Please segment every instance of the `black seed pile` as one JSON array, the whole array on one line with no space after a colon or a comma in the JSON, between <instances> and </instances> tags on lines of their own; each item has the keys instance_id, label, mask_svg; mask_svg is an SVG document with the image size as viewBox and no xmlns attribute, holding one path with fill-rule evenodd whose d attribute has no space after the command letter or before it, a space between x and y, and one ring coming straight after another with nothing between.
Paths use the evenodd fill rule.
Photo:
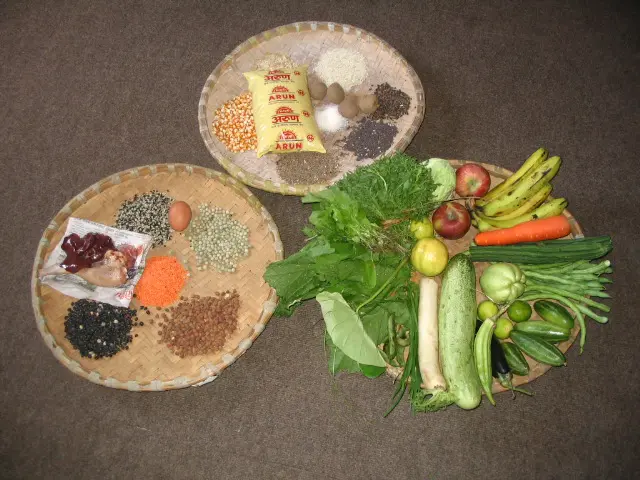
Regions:
<instances>
[{"instance_id":1,"label":"black seed pile","mask_svg":"<svg viewBox=\"0 0 640 480\"><path fill-rule=\"evenodd\" d=\"M153 247L164 245L171 237L171 229L168 219L168 212L173 199L165 194L154 190L140 195L136 195L132 198L123 202L118 211L115 226L120 229L127 230L149 235L153 237Z\"/></svg>"},{"instance_id":2,"label":"black seed pile","mask_svg":"<svg viewBox=\"0 0 640 480\"><path fill-rule=\"evenodd\" d=\"M398 132L398 128L394 125L378 122L366 117L359 121L351 130L344 144L344 149L354 153L357 160L374 159L386 152L392 145L394 139Z\"/></svg>"},{"instance_id":3,"label":"black seed pile","mask_svg":"<svg viewBox=\"0 0 640 480\"><path fill-rule=\"evenodd\" d=\"M377 86L375 90L375 94L378 100L379 106L371 116L372 119L379 120L383 119L396 120L408 113L411 101L409 95L402 91L392 87L386 82Z\"/></svg>"},{"instance_id":4,"label":"black seed pile","mask_svg":"<svg viewBox=\"0 0 640 480\"><path fill-rule=\"evenodd\" d=\"M128 349L128 345L132 340L131 329L138 324L135 310L122 307L116 307L105 303L82 299L72 303L65 318L65 335L74 348L80 352L81 356L96 359L113 356L123 349Z\"/></svg>"}]
</instances>

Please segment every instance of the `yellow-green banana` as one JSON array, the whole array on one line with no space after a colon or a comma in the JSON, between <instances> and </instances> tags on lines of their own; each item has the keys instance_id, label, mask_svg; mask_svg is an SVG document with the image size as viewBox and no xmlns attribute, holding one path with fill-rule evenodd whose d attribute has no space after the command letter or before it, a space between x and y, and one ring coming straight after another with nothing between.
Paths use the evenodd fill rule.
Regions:
<instances>
[{"instance_id":1,"label":"yellow-green banana","mask_svg":"<svg viewBox=\"0 0 640 480\"><path fill-rule=\"evenodd\" d=\"M485 196L477 200L476 204L480 206L487 204L490 201L497 198L507 191L510 186L512 185L541 163L547 159L548 155L548 151L544 148L540 148L532 154L514 174L488 192Z\"/></svg>"},{"instance_id":2,"label":"yellow-green banana","mask_svg":"<svg viewBox=\"0 0 640 480\"><path fill-rule=\"evenodd\" d=\"M484 214L489 217L498 216L510 213L519 208L551 181L558 171L561 164L561 160L559 156L554 156L544 161L533 171L527 174L514 184L511 187L508 191L496 199L491 201L485 205L476 207Z\"/></svg>"},{"instance_id":3,"label":"yellow-green banana","mask_svg":"<svg viewBox=\"0 0 640 480\"><path fill-rule=\"evenodd\" d=\"M487 223L493 227L498 228L509 228L528 221L560 215L566 207L568 203L565 198L557 198L543 204L531 212L509 220L503 220L487 217L478 213L476 218L480 229L481 222Z\"/></svg>"},{"instance_id":4,"label":"yellow-green banana","mask_svg":"<svg viewBox=\"0 0 640 480\"><path fill-rule=\"evenodd\" d=\"M475 212L474 211L472 215L473 219L474 225L480 232L490 231L491 230L495 230L498 228L493 226L478 216L480 215Z\"/></svg>"},{"instance_id":5,"label":"yellow-green banana","mask_svg":"<svg viewBox=\"0 0 640 480\"><path fill-rule=\"evenodd\" d=\"M507 220L521 216L534 210L545 202L551 193L553 188L552 184L548 183L542 188L520 207L510 213L494 217L497 220Z\"/></svg>"}]
</instances>

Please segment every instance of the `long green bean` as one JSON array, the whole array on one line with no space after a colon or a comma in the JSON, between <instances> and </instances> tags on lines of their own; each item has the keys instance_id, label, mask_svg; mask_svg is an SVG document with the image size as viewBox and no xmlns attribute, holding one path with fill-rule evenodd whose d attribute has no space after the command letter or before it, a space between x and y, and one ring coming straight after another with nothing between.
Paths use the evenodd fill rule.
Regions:
<instances>
[{"instance_id":1,"label":"long green bean","mask_svg":"<svg viewBox=\"0 0 640 480\"><path fill-rule=\"evenodd\" d=\"M601 303L592 300L569 291L563 289L557 288L550 288L546 286L536 286L537 290L553 293L573 299L599 309L605 312L610 312L610 307Z\"/></svg>"},{"instance_id":2,"label":"long green bean","mask_svg":"<svg viewBox=\"0 0 640 480\"><path fill-rule=\"evenodd\" d=\"M597 314L587 307L586 306L579 303L576 303L577 308L583 313L587 316L588 316L597 322L603 324L608 322L608 317L605 317Z\"/></svg>"}]
</instances>

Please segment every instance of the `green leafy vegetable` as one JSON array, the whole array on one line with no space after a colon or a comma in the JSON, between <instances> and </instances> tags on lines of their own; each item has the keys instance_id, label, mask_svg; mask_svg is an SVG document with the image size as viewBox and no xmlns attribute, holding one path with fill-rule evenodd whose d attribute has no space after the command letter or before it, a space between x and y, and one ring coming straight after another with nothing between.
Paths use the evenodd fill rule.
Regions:
<instances>
[{"instance_id":1,"label":"green leafy vegetable","mask_svg":"<svg viewBox=\"0 0 640 480\"><path fill-rule=\"evenodd\" d=\"M360 319L344 299L340 293L332 292L321 292L315 297L321 307L328 334L335 346L350 358L361 364L385 367L386 364L379 350L373 340L368 336Z\"/></svg>"},{"instance_id":2,"label":"green leafy vegetable","mask_svg":"<svg viewBox=\"0 0 640 480\"><path fill-rule=\"evenodd\" d=\"M417 286L410 281L412 271L407 258L414 242L409 226L411 220L424 218L438 206L444 185L445 169L439 169L439 181L433 181L433 169L404 154L395 154L358 169L330 188L305 196L302 201L313 206L308 226L303 230L309 241L303 249L284 260L269 265L263 278L277 291L280 301L275 315L290 316L301 303L315 297L320 304L326 325L325 344L327 349L329 370L333 374L340 372L361 373L368 377L375 377L384 373L388 361L395 365L405 365L405 345L409 348L405 371L394 397L395 407L409 385L412 399L420 390L420 374L417 362L417 335L411 334L417 330Z\"/></svg>"},{"instance_id":3,"label":"green leafy vegetable","mask_svg":"<svg viewBox=\"0 0 640 480\"><path fill-rule=\"evenodd\" d=\"M355 373L361 373L370 378L378 377L386 371L386 367L380 367L368 365L360 364L347 356L339 349L334 345L329 336L325 333L325 344L328 350L329 354L328 364L330 373L334 375L340 372Z\"/></svg>"},{"instance_id":4,"label":"green leafy vegetable","mask_svg":"<svg viewBox=\"0 0 640 480\"><path fill-rule=\"evenodd\" d=\"M347 175L332 188L336 188L348 194L362 209L370 221L379 224L385 220L405 218L414 219L421 219L428 215L439 205L440 201L435 200L434 193L438 185L433 180L431 170L418 162L412 157L402 153L397 153L383 158L368 166L359 168Z\"/></svg>"},{"instance_id":5,"label":"green leafy vegetable","mask_svg":"<svg viewBox=\"0 0 640 480\"><path fill-rule=\"evenodd\" d=\"M378 248L383 244L384 233L380 226L369 220L360 205L347 194L334 187L315 193L309 194L302 199L303 203L314 203L313 212L308 221L315 227L312 231L314 235L322 235L330 241L347 241L367 246L369 248Z\"/></svg>"},{"instance_id":6,"label":"green leafy vegetable","mask_svg":"<svg viewBox=\"0 0 640 480\"><path fill-rule=\"evenodd\" d=\"M330 373L334 375L341 372L357 373L361 371L359 363L349 357L342 351L336 347L328 333L325 333L325 343L328 353L328 365Z\"/></svg>"}]
</instances>

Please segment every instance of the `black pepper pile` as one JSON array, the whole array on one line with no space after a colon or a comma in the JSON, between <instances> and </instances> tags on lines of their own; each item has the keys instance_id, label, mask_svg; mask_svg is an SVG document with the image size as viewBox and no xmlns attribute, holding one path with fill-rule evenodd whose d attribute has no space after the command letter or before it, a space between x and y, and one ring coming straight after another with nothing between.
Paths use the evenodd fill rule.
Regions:
<instances>
[{"instance_id":1,"label":"black pepper pile","mask_svg":"<svg viewBox=\"0 0 640 480\"><path fill-rule=\"evenodd\" d=\"M127 230L149 235L153 237L153 247L164 245L171 237L171 229L168 219L168 212L173 199L165 194L154 190L140 195L136 195L132 198L123 202L118 210L115 226L120 229Z\"/></svg>"},{"instance_id":2,"label":"black pepper pile","mask_svg":"<svg viewBox=\"0 0 640 480\"><path fill-rule=\"evenodd\" d=\"M105 303L82 299L71 304L65 319L65 335L73 347L80 352L81 356L96 359L113 356L123 349L128 349L128 344L132 341L131 328L138 325L136 310L113 306Z\"/></svg>"},{"instance_id":3,"label":"black pepper pile","mask_svg":"<svg viewBox=\"0 0 640 480\"><path fill-rule=\"evenodd\" d=\"M377 86L374 93L377 97L379 106L371 116L372 119L377 120L387 119L388 120L396 120L408 113L411 101L409 95L402 91L391 86L386 82Z\"/></svg>"},{"instance_id":4,"label":"black pepper pile","mask_svg":"<svg viewBox=\"0 0 640 480\"><path fill-rule=\"evenodd\" d=\"M350 132L344 143L344 149L354 153L357 160L374 159L386 152L392 146L394 139L398 132L398 128L394 125L389 124L372 120L366 117L356 123Z\"/></svg>"},{"instance_id":5,"label":"black pepper pile","mask_svg":"<svg viewBox=\"0 0 640 480\"><path fill-rule=\"evenodd\" d=\"M159 324L160 329L157 333L160 337L159 343L164 343L175 354L182 358L187 356L202 355L216 352L222 348L230 334L234 332L237 328L240 301L238 293L234 291L217 292L212 296L203 297L196 295L182 301L177 305L169 309L169 314L162 314L163 322Z\"/></svg>"}]
</instances>

